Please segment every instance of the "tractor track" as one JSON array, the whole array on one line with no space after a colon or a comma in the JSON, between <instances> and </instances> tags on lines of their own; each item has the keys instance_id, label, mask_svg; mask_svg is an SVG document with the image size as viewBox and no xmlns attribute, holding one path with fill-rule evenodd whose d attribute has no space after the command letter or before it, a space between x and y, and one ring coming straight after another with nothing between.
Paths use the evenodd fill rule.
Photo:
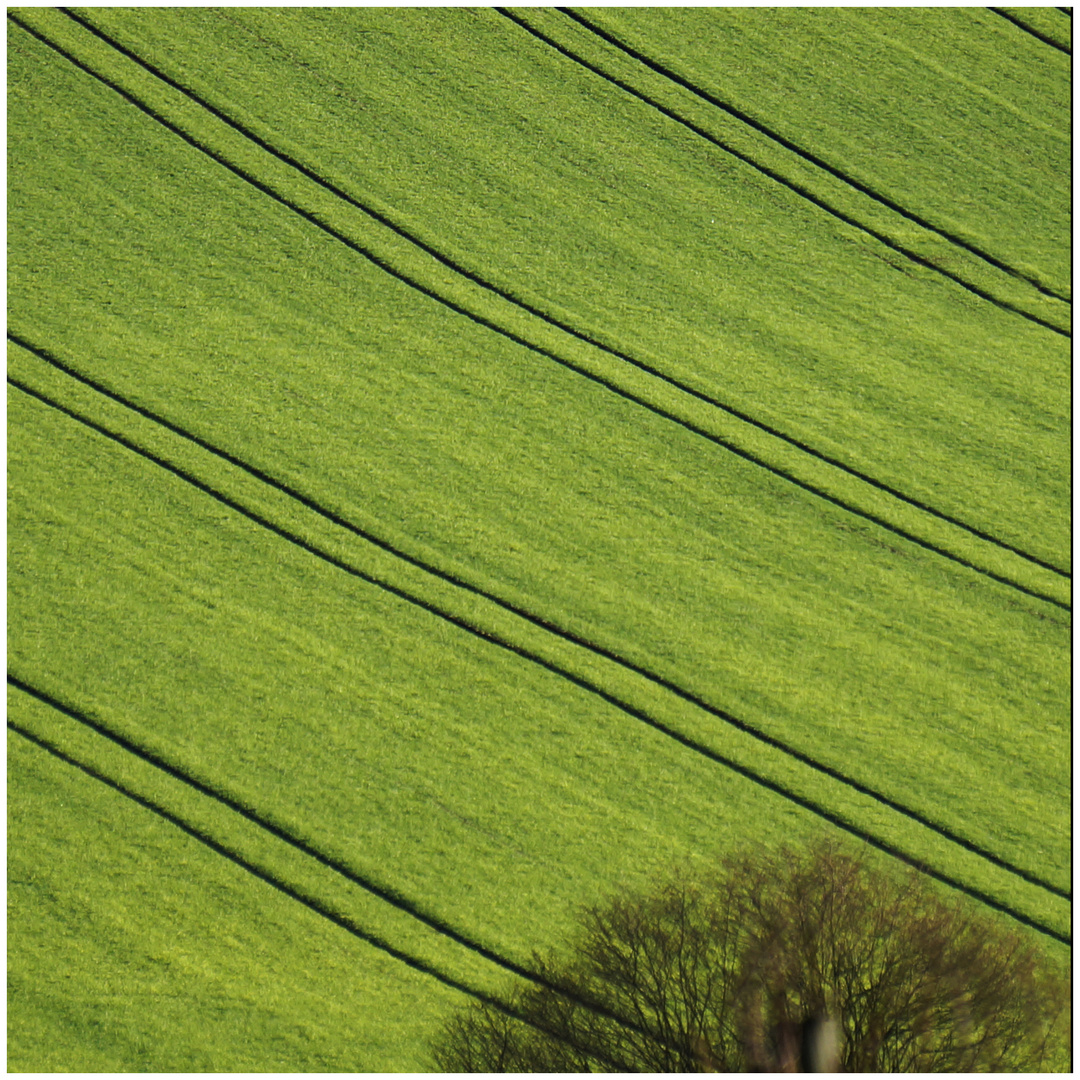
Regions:
<instances>
[{"instance_id":1,"label":"tractor track","mask_svg":"<svg viewBox=\"0 0 1080 1080\"><path fill-rule=\"evenodd\" d=\"M254 863L158 803L89 764L79 760L51 742L8 718L7 727L35 745L160 817L248 873L369 945L389 955L412 969L561 1041L576 1050L597 1056L490 993L472 986L440 970L433 965L398 948L362 927L347 915L335 910L317 897L289 884L278 875ZM9 673L8 683L76 719L81 718L68 707L64 707ZM564 990L524 969L515 972L567 996ZM605 1016L640 1031L638 1027L604 1009ZM163 771L183 780L183 775L159 763ZM595 1012L600 1010L575 997L575 1002ZM193 783L197 790L215 797L211 791ZM618 1062L605 1061L618 1071L622 1068ZM274 835L286 839L277 829L269 828ZM153 764L159 764L142 753L138 755Z\"/></svg>"},{"instance_id":2,"label":"tractor track","mask_svg":"<svg viewBox=\"0 0 1080 1080\"><path fill-rule=\"evenodd\" d=\"M814 194L802 185L785 177L775 170L732 148L697 124L657 101L618 77L610 74L533 26L509 9L495 8L498 12L530 34L574 63L596 75L646 104L728 154L736 158L842 222L866 234L915 263L949 279L968 292L1002 309L1069 339L1072 332L998 297L892 239L885 234L863 223Z\"/></svg>"},{"instance_id":3,"label":"tractor track","mask_svg":"<svg viewBox=\"0 0 1080 1080\"><path fill-rule=\"evenodd\" d=\"M248 474L335 525L429 575L486 600L546 632L612 662L670 692L735 729L913 821L1009 873L1062 898L1071 900L1071 890L1064 890L962 836L962 835L833 767L819 761L781 739L715 705L660 674L584 636L565 629L549 619L417 557L322 505L318 501L205 439L195 435L157 413L138 404L85 375L41 347L32 345L10 329L7 338L49 365L109 399L173 433Z\"/></svg>"},{"instance_id":4,"label":"tractor track","mask_svg":"<svg viewBox=\"0 0 1080 1080\"><path fill-rule=\"evenodd\" d=\"M9 376L7 381L15 388L162 468L255 523L325 562L479 638L537 665L588 692L696 753L736 773L934 879L1064 944L1071 944L1071 938L982 891L931 867L892 844L876 837L812 800L692 738L582 676L578 675L532 651L486 630L455 614L357 568L253 511L173 464ZM1042 885L1056 893L1055 886Z\"/></svg>"},{"instance_id":5,"label":"tractor track","mask_svg":"<svg viewBox=\"0 0 1080 1080\"><path fill-rule=\"evenodd\" d=\"M787 149L811 164L915 224L976 256L997 269L1027 282L1044 295L1071 305L1070 298L1043 285L1038 279L1023 272L953 233L934 224L924 217L906 208L881 192L831 164L809 150L793 142L748 113L704 90L672 69L631 46L611 31L598 25L574 9L558 7L558 11L645 66Z\"/></svg>"},{"instance_id":6,"label":"tractor track","mask_svg":"<svg viewBox=\"0 0 1080 1080\"><path fill-rule=\"evenodd\" d=\"M412 278L313 213L294 202L179 127L105 76L97 72L34 28L26 25L9 11L8 18L88 75L110 88L153 120L275 202L303 218L401 283L475 323L598 384L613 393L656 414L713 443L837 507L883 528L897 536L1020 592L1068 611L1072 605L1039 590L980 566L940 545L927 540L809 482L726 439L656 404L609 379L547 349L446 297ZM1039 561L1062 577L1067 572Z\"/></svg>"},{"instance_id":7,"label":"tractor track","mask_svg":"<svg viewBox=\"0 0 1080 1080\"><path fill-rule=\"evenodd\" d=\"M93 35L164 83L185 96L252 143L427 254L452 271L551 326L626 363L721 411L726 413L879 490L915 508L1062 577L1071 579L1071 572L1061 568L904 492L712 396L619 349L608 345L593 335L556 318L509 290L494 284L337 185L292 155L286 153L195 91L152 64L71 9L59 8L62 12Z\"/></svg>"},{"instance_id":8,"label":"tractor track","mask_svg":"<svg viewBox=\"0 0 1080 1080\"><path fill-rule=\"evenodd\" d=\"M1039 41L1056 49L1071 57L1071 48L1062 45L1032 27L1003 8L991 6L988 10L1005 19Z\"/></svg>"}]
</instances>

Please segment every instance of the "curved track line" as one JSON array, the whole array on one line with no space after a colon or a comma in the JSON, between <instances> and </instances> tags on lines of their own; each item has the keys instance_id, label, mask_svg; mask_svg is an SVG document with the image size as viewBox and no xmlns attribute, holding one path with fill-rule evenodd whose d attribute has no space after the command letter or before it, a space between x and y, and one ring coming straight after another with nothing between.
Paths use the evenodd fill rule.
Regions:
<instances>
[{"instance_id":1,"label":"curved track line","mask_svg":"<svg viewBox=\"0 0 1080 1080\"><path fill-rule=\"evenodd\" d=\"M356 568L252 511L176 466L30 388L10 376L7 382L21 391L152 462L260 526L329 564L521 658L530 661L586 691L704 757L723 766L921 872L1013 918L1017 921L1066 944L1072 941L1053 929L979 890L933 868L891 844L875 837L814 801L799 794L701 743L609 692L590 680L569 671L531 651L484 630L465 619Z\"/></svg>"},{"instance_id":2,"label":"curved track line","mask_svg":"<svg viewBox=\"0 0 1080 1080\"><path fill-rule=\"evenodd\" d=\"M7 678L9 684L102 736L122 749L203 795L235 812L267 833L314 860L375 897L410 916L437 933L512 974L559 994L578 1005L632 1029L640 1034L653 1035L600 1003L587 1000L478 942L444 921L425 912L416 904L392 889L379 885L353 870L344 862L327 855L309 842L287 830L245 803L117 732L78 709L33 686L9 671Z\"/></svg>"},{"instance_id":3,"label":"curved track line","mask_svg":"<svg viewBox=\"0 0 1080 1080\"><path fill-rule=\"evenodd\" d=\"M1022 593L1071 612L1071 605L1007 577L981 567L941 546L925 540L808 482L725 439L625 389L618 384L534 343L449 299L410 277L344 234L205 145L104 76L96 72L36 30L26 26L9 11L7 17L75 66L111 89L150 118L263 194L306 220L398 281L473 322L602 386L609 391L650 411L717 445L839 508L882 527L893 534Z\"/></svg>"},{"instance_id":4,"label":"curved track line","mask_svg":"<svg viewBox=\"0 0 1080 1080\"><path fill-rule=\"evenodd\" d=\"M1071 48L1061 45L1049 37L1043 34L1002 8L991 6L988 10L1007 20L1031 36L1071 57Z\"/></svg>"},{"instance_id":5,"label":"curved track line","mask_svg":"<svg viewBox=\"0 0 1080 1080\"><path fill-rule=\"evenodd\" d=\"M964 521L948 514L814 448L806 443L619 350L608 346L596 338L550 315L511 292L492 283L457 262L378 211L362 202L294 157L282 151L190 88L176 80L70 9L60 8L71 19L155 77L191 100L262 149L345 202L362 212L466 279L558 329L649 374L691 396L769 434L903 502L1063 577L1071 579L1071 573Z\"/></svg>"},{"instance_id":6,"label":"curved track line","mask_svg":"<svg viewBox=\"0 0 1080 1080\"><path fill-rule=\"evenodd\" d=\"M499 13L565 57L648 105L710 143L753 168L839 220L863 232L912 261L953 281L967 291L1002 309L1010 312L1066 338L1071 338L1071 332L1025 310L986 291L893 240L886 235L862 223L815 195L803 186L732 148L698 125L674 112L622 80L609 74L527 23L508 9L496 8Z\"/></svg>"},{"instance_id":7,"label":"curved track line","mask_svg":"<svg viewBox=\"0 0 1080 1080\"><path fill-rule=\"evenodd\" d=\"M32 743L160 817L248 873L369 945L387 954L411 968L502 1013L593 1057L601 1057L575 1044L556 1031L547 1029L526 1014L486 992L462 982L425 961L408 954L361 927L349 917L336 911L316 897L288 884L275 874L246 859L157 803L91 766L78 760L50 742L8 719L7 727ZM604 1059L619 1072L622 1067L620 1063Z\"/></svg>"},{"instance_id":8,"label":"curved track line","mask_svg":"<svg viewBox=\"0 0 1080 1080\"><path fill-rule=\"evenodd\" d=\"M646 679L740 731L917 823L1015 876L1065 899L1071 899L1071 890L1064 890L973 842L958 833L799 750L792 745L735 716L646 667L464 579L424 561L323 506L297 489L136 403L83 374L9 330L7 338L50 365L124 407L146 418L245 472L311 510L332 523L430 575L480 597L554 635L606 659Z\"/></svg>"},{"instance_id":9,"label":"curved track line","mask_svg":"<svg viewBox=\"0 0 1080 1080\"><path fill-rule=\"evenodd\" d=\"M914 223L978 257L990 265L1030 284L1043 294L1071 305L1071 299L1041 284L1039 280L1026 274L965 240L958 235L933 224L929 220L906 208L892 199L842 171L812 152L788 139L747 113L703 90L671 69L631 46L613 33L594 23L573 9L560 7L557 10L652 70L687 90L708 103L718 108L851 187Z\"/></svg>"}]
</instances>

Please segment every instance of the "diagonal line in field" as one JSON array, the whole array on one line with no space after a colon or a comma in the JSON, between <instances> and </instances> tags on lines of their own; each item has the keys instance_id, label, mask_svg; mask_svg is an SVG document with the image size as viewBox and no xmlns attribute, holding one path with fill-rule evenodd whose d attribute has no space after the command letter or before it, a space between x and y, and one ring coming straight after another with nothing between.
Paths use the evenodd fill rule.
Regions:
<instances>
[{"instance_id":1,"label":"diagonal line in field","mask_svg":"<svg viewBox=\"0 0 1080 1080\"><path fill-rule=\"evenodd\" d=\"M897 499L1062 577L1071 579L1071 572L1057 566L902 491L720 400L623 351L606 345L596 337L552 316L511 292L492 283L462 265L378 211L359 200L293 156L281 150L208 100L146 60L73 10L61 7L63 13L111 47L178 92L184 95L254 144L426 253L457 274L554 327L666 383L704 403L716 408Z\"/></svg>"},{"instance_id":2,"label":"diagonal line in field","mask_svg":"<svg viewBox=\"0 0 1080 1080\"><path fill-rule=\"evenodd\" d=\"M164 807L96 768L77 759L49 741L23 727L9 718L6 727L47 752L155 814L248 873L364 942L384 952L407 966L544 1033L556 1038L579 1051L594 1054L486 991L472 987L419 958L412 956L358 925L354 920L334 909L316 897L289 884L277 875L250 861ZM67 708L60 706L9 673L8 682L68 715L73 715ZM565 991L522 969L523 975L565 995ZM621 1071L620 1063L604 1059L606 1063ZM590 1003L575 999L578 1004L596 1011ZM606 1012L616 1022L627 1023L612 1013Z\"/></svg>"},{"instance_id":3,"label":"diagonal line in field","mask_svg":"<svg viewBox=\"0 0 1080 1080\"><path fill-rule=\"evenodd\" d=\"M938 226L828 162L812 152L780 134L746 112L702 89L670 68L636 49L612 32L597 24L574 9L558 8L557 10L650 69L687 90L696 96L726 113L858 191L910 221L980 258L992 266L1029 283L1043 294L1071 305L1071 299L1043 285L1035 278L1000 260L954 233Z\"/></svg>"},{"instance_id":4,"label":"diagonal line in field","mask_svg":"<svg viewBox=\"0 0 1080 1080\"><path fill-rule=\"evenodd\" d=\"M799 750L790 744L716 706L656 672L493 593L420 559L321 505L309 496L239 458L81 373L43 348L31 344L17 333L9 329L7 338L53 367L102 395L242 470L268 486L284 494L325 519L428 574L480 597L550 633L585 649L643 677L736 729L927 828L953 843L1018 877L1065 899L1071 899L1071 891L1064 890L969 840L958 833Z\"/></svg>"},{"instance_id":5,"label":"diagonal line in field","mask_svg":"<svg viewBox=\"0 0 1080 1080\"><path fill-rule=\"evenodd\" d=\"M536 344L447 298L411 278L346 235L208 147L103 75L98 73L34 28L28 26L9 11L8 18L88 75L104 84L156 122L263 194L306 220L398 281L473 322L602 386L609 391L654 413L756 465L837 507L881 527L897 536L1020 592L1068 611L1071 605L1039 590L1027 587L1013 579L982 567L942 546L926 540L809 482L745 449L624 388L617 383Z\"/></svg>"},{"instance_id":6,"label":"diagonal line in field","mask_svg":"<svg viewBox=\"0 0 1080 1080\"><path fill-rule=\"evenodd\" d=\"M356 886L414 918L431 929L511 973L537 981L537 977L526 968L492 950L436 917L425 912L413 902L397 892L351 869L347 864L322 852L309 841L295 834L243 801L143 746L81 710L34 686L10 670L6 678L9 684L88 728L138 758L203 795L219 803L298 851L337 873Z\"/></svg>"},{"instance_id":7,"label":"diagonal line in field","mask_svg":"<svg viewBox=\"0 0 1080 1080\"><path fill-rule=\"evenodd\" d=\"M7 678L9 684L86 727L158 770L229 809L276 838L384 902L412 917L437 933L509 972L559 994L591 1011L605 1016L642 1034L650 1034L601 1003L588 1000L473 939L444 921L426 912L415 903L394 890L381 885L351 869L345 862L327 855L308 841L294 834L250 806L107 726L84 712L35 687L9 671Z\"/></svg>"},{"instance_id":8,"label":"diagonal line in field","mask_svg":"<svg viewBox=\"0 0 1080 1080\"><path fill-rule=\"evenodd\" d=\"M1005 19L1036 39L1062 52L1071 57L1071 48L1062 45L1045 35L1001 7L991 7L987 9Z\"/></svg>"},{"instance_id":9,"label":"diagonal line in field","mask_svg":"<svg viewBox=\"0 0 1080 1080\"><path fill-rule=\"evenodd\" d=\"M1010 312L1066 338L1071 338L1071 332L994 295L935 263L833 206L801 185L729 146L697 124L665 106L619 78L608 73L536 28L507 8L495 8L499 13L568 59L643 102L718 148L748 165L834 217L855 228L916 263L951 280L965 290L1003 310Z\"/></svg>"},{"instance_id":10,"label":"diagonal line in field","mask_svg":"<svg viewBox=\"0 0 1080 1080\"><path fill-rule=\"evenodd\" d=\"M358 569L256 513L166 460L55 401L9 376L7 381L15 388L161 467L255 523L331 565L521 658L530 661L605 701L626 714L639 720L689 749L721 765L934 879L1013 918L1017 921L1066 944L1072 941L1043 923L978 889L931 867L886 841L880 840L819 803L796 792L679 731L643 710L607 691L591 680L575 674L536 653L475 625L467 620Z\"/></svg>"}]
</instances>

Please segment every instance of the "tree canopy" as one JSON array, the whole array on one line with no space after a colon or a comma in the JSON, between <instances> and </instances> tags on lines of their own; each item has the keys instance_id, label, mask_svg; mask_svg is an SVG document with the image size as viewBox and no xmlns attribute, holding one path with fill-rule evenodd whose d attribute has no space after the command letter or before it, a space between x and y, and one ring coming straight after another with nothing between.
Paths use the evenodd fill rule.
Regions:
<instances>
[{"instance_id":1,"label":"tree canopy","mask_svg":"<svg viewBox=\"0 0 1080 1080\"><path fill-rule=\"evenodd\" d=\"M443 1071L638 1071L661 1072L736 1071L1020 1071L1044 1068L1069 1042L1070 981L1027 936L961 898L946 900L915 870L898 876L869 865L861 855L826 842L806 851L744 852L704 874L677 872L638 893L618 895L582 911L574 938L561 950L533 958L536 980L511 986L503 1010L489 1003L474 1004L450 1018L433 1049L434 1062Z\"/></svg>"}]
</instances>

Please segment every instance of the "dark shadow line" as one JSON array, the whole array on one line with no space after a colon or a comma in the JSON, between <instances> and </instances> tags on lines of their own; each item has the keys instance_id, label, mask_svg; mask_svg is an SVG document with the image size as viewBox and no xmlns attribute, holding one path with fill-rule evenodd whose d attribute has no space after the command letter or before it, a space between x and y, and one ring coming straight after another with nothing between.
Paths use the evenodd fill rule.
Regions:
<instances>
[{"instance_id":1,"label":"dark shadow line","mask_svg":"<svg viewBox=\"0 0 1080 1080\"><path fill-rule=\"evenodd\" d=\"M986 291L893 240L887 236L830 205L801 185L732 148L698 125L674 112L630 85L589 62L523 20L507 8L494 8L502 15L573 62L606 80L717 147L763 174L839 220L873 237L884 245L920 265L951 280L967 291L1002 309L1010 312L1066 338L1071 338L1071 331L1062 329L1056 325Z\"/></svg>"},{"instance_id":2,"label":"dark shadow line","mask_svg":"<svg viewBox=\"0 0 1080 1080\"><path fill-rule=\"evenodd\" d=\"M1031 36L1071 57L1071 48L1062 45L1037 30L1002 8L996 7L991 7L987 9L1010 22Z\"/></svg>"},{"instance_id":3,"label":"dark shadow line","mask_svg":"<svg viewBox=\"0 0 1080 1080\"><path fill-rule=\"evenodd\" d=\"M1058 7L1055 9L1062 13L1071 19L1072 17L1072 9L1068 7Z\"/></svg>"},{"instance_id":4,"label":"dark shadow line","mask_svg":"<svg viewBox=\"0 0 1080 1080\"><path fill-rule=\"evenodd\" d=\"M247 804L197 777L193 774L89 716L84 712L35 687L9 670L7 679L8 683L95 732L134 756L238 814L274 837L333 871L370 894L414 918L429 928L513 974L536 981L536 976L524 967L484 946L434 916L428 914L394 890L382 886L352 870L348 865L323 853L311 843L291 833Z\"/></svg>"},{"instance_id":5,"label":"dark shadow line","mask_svg":"<svg viewBox=\"0 0 1080 1080\"><path fill-rule=\"evenodd\" d=\"M34 29L26 27L9 11L7 17L87 74L107 86L152 119L274 201L294 212L405 285L466 318L535 353L546 357L624 398L662 417L842 509L878 525L894 534L1020 592L1071 612L1070 605L1004 576L983 568L943 547L925 540L807 482L724 439L625 389L614 381L596 374L441 296L422 284L415 281L310 212L305 210L209 148L102 75L96 72Z\"/></svg>"},{"instance_id":6,"label":"dark shadow line","mask_svg":"<svg viewBox=\"0 0 1080 1080\"><path fill-rule=\"evenodd\" d=\"M670 68L631 46L612 32L596 24L573 9L559 7L557 10L642 64L728 114L846 184L903 217L978 257L994 267L1029 283L1042 294L1071 305L1071 299L1041 284L1038 279L1026 274L946 229L935 225L920 215L826 161L811 151L793 142L740 109L702 89Z\"/></svg>"},{"instance_id":7,"label":"dark shadow line","mask_svg":"<svg viewBox=\"0 0 1080 1080\"><path fill-rule=\"evenodd\" d=\"M946 839L1008 872L1065 899L1071 899L1071 892L1057 887L944 826L788 744L711 703L661 675L585 637L568 630L518 605L410 554L321 505L308 496L257 468L89 378L40 348L32 346L9 329L8 338L47 363L94 390L240 469L338 526L422 571L482 598L550 633L583 648L647 679L740 731L937 833Z\"/></svg>"},{"instance_id":8,"label":"dark shadow line","mask_svg":"<svg viewBox=\"0 0 1080 1080\"><path fill-rule=\"evenodd\" d=\"M334 195L378 222L458 274L560 330L621 360L628 363L703 402L721 410L904 502L1058 575L1071 579L1071 572L1061 568L903 492L712 396L581 331L541 310L515 294L488 281L406 230L383 214L362 202L294 157L281 150L189 88L150 63L72 10L61 7L62 12L111 47L178 92L184 95L250 141Z\"/></svg>"},{"instance_id":9,"label":"dark shadow line","mask_svg":"<svg viewBox=\"0 0 1080 1080\"><path fill-rule=\"evenodd\" d=\"M605 690L589 680L568 671L532 652L484 630L455 615L361 571L256 514L171 464L31 389L25 387L9 376L7 381L23 392L155 463L257 524L324 561L411 604L523 659L530 661L605 701L624 713L639 720L689 749L723 766L924 873L1056 939L1066 941L1057 932L982 892L930 867L892 845L873 836L822 806L695 740Z\"/></svg>"},{"instance_id":10,"label":"dark shadow line","mask_svg":"<svg viewBox=\"0 0 1080 1080\"><path fill-rule=\"evenodd\" d=\"M139 794L123 783L108 776L94 767L78 760L49 741L8 719L7 727L55 757L105 785L168 822L228 861L362 941L417 971L498 1011L593 1057L601 1056L577 1045L553 1030L549 1030L524 1013L487 992L468 985L423 960L412 956L362 928L352 919L338 912L314 896L288 884L275 874L258 866L152 800ZM616 1062L605 1061L620 1072L625 1067ZM25 685L14 679L14 685L26 690ZM27 690L32 695L46 699L32 690Z\"/></svg>"}]
</instances>

